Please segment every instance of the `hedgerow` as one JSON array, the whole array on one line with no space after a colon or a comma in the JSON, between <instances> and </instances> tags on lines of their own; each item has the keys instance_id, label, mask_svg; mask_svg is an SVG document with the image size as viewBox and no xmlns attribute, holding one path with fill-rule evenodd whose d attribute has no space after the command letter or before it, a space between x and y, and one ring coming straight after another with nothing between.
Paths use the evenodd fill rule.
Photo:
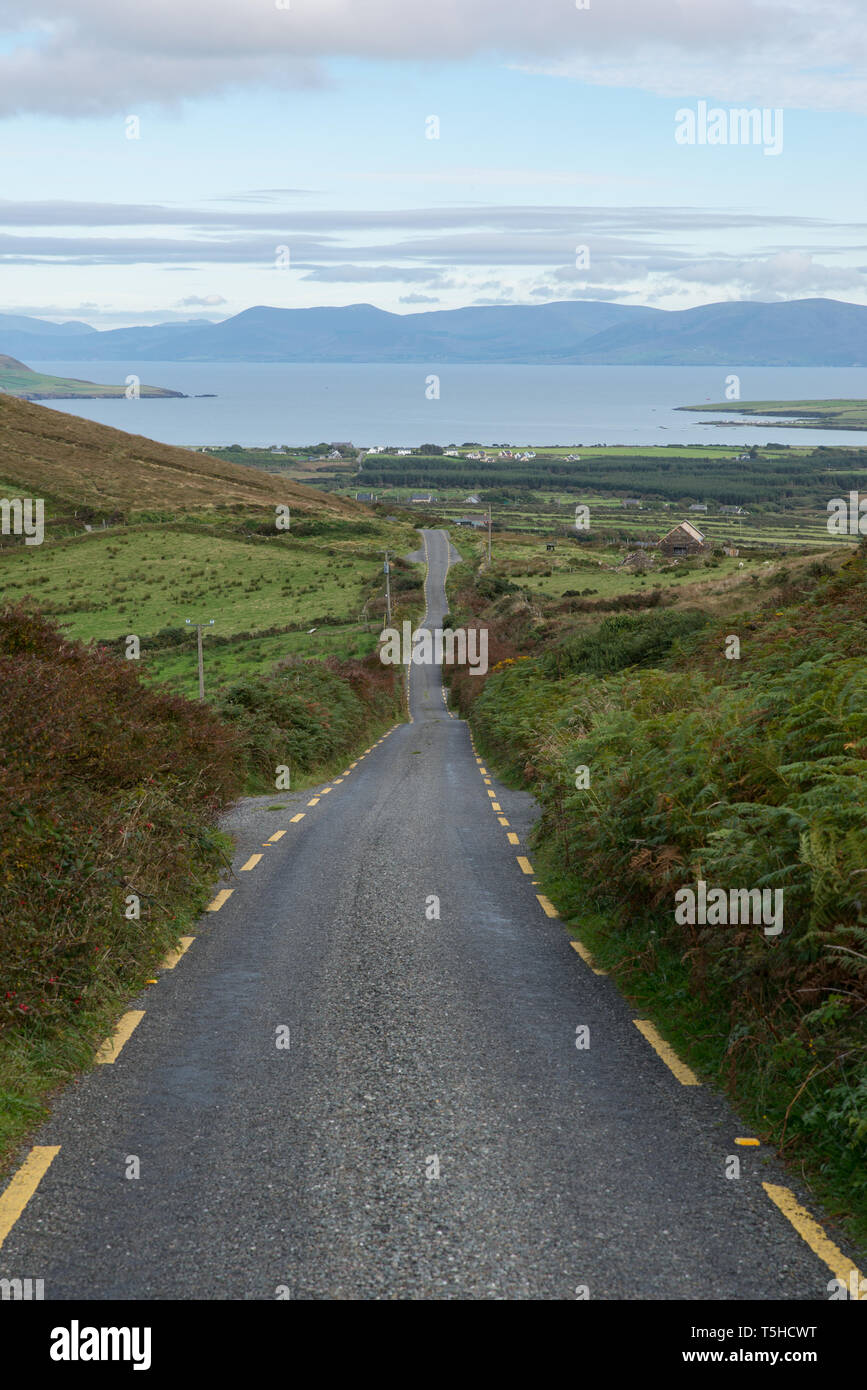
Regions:
<instances>
[{"instance_id":1,"label":"hedgerow","mask_svg":"<svg viewBox=\"0 0 867 1390\"><path fill-rule=\"evenodd\" d=\"M137 970L177 937L176 914L219 869L223 859L216 830L216 815L240 790L245 769L238 737L210 709L144 687L133 665L97 648L66 640L40 613L13 606L0 614L0 740L5 754L0 772L0 881L4 905L0 953L0 1033L12 1027L44 1032L67 1025L88 1009L95 991L132 978ZM140 918L127 917L131 894L140 899Z\"/></svg>"}]
</instances>

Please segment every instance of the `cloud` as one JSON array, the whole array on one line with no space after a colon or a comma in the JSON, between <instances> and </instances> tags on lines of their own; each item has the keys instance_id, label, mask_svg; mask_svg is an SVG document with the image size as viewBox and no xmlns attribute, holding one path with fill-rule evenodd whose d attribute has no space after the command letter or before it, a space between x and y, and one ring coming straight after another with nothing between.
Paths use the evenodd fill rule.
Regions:
<instances>
[{"instance_id":1,"label":"cloud","mask_svg":"<svg viewBox=\"0 0 867 1390\"><path fill-rule=\"evenodd\" d=\"M417 283L432 285L441 283L443 279L442 273L428 269L389 265L365 266L354 264L341 264L314 267L302 276L303 280L324 283L388 283L392 282Z\"/></svg>"},{"instance_id":2,"label":"cloud","mask_svg":"<svg viewBox=\"0 0 867 1390\"><path fill-rule=\"evenodd\" d=\"M32 0L25 16L17 0L0 0L0 18L11 38L0 58L0 114L39 112L77 116L136 111L139 104L177 105L187 100L240 87L322 86L332 81L331 60L346 58L391 62L459 62L482 57L585 81L663 91L736 96L784 91L792 104L866 108L867 14L852 0L682 0L675 4L643 0L597 0L585 11L563 0L410 0L295 0L285 7L242 0L150 0L147 5L101 0Z\"/></svg>"},{"instance_id":3,"label":"cloud","mask_svg":"<svg viewBox=\"0 0 867 1390\"><path fill-rule=\"evenodd\" d=\"M681 280L704 285L727 285L762 299L822 296L838 292L864 292L867 286L864 266L828 266L815 261L812 256L798 250L786 250L769 257L727 258L699 261L681 269Z\"/></svg>"},{"instance_id":4,"label":"cloud","mask_svg":"<svg viewBox=\"0 0 867 1390\"><path fill-rule=\"evenodd\" d=\"M437 304L441 302L436 296L430 296L418 293L399 297L399 303L411 305L422 304Z\"/></svg>"},{"instance_id":5,"label":"cloud","mask_svg":"<svg viewBox=\"0 0 867 1390\"><path fill-rule=\"evenodd\" d=\"M30 201L0 199L0 227L184 227L211 233L218 231L270 231L277 239L303 232L324 232L333 236L353 232L385 231L426 232L468 228L518 232L541 231L564 233L576 242L589 233L596 237L686 232L692 235L699 230L763 230L773 228L831 229L856 226L867 230L867 223L840 223L826 218L752 212L736 208L699 208L687 206L585 206L578 203L542 204L494 204L483 206L423 206L388 209L325 208L312 210L281 208L252 212L235 212L210 207L163 204L130 204L61 200Z\"/></svg>"},{"instance_id":6,"label":"cloud","mask_svg":"<svg viewBox=\"0 0 867 1390\"><path fill-rule=\"evenodd\" d=\"M211 295L201 296L192 295L178 301L178 307L211 307L225 304L229 301L223 296L218 294L209 294Z\"/></svg>"}]
</instances>

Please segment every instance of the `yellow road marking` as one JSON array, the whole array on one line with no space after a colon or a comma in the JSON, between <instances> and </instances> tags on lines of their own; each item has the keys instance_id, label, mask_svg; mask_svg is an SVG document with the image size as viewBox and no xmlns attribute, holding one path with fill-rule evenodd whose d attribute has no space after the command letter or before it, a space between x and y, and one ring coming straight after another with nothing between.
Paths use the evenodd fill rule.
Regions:
<instances>
[{"instance_id":1,"label":"yellow road marking","mask_svg":"<svg viewBox=\"0 0 867 1390\"><path fill-rule=\"evenodd\" d=\"M290 823L296 823L303 819L306 813L298 813L290 819Z\"/></svg>"},{"instance_id":2,"label":"yellow road marking","mask_svg":"<svg viewBox=\"0 0 867 1390\"><path fill-rule=\"evenodd\" d=\"M60 1150L59 1146L34 1146L0 1197L0 1247L32 1197L45 1173Z\"/></svg>"},{"instance_id":3,"label":"yellow road marking","mask_svg":"<svg viewBox=\"0 0 867 1390\"><path fill-rule=\"evenodd\" d=\"M491 779L487 777L484 777L483 780L486 785L491 786Z\"/></svg>"},{"instance_id":4,"label":"yellow road marking","mask_svg":"<svg viewBox=\"0 0 867 1390\"><path fill-rule=\"evenodd\" d=\"M517 856L517 861L522 870L523 873L530 875L534 872L529 860L524 856Z\"/></svg>"},{"instance_id":5,"label":"yellow road marking","mask_svg":"<svg viewBox=\"0 0 867 1390\"><path fill-rule=\"evenodd\" d=\"M770 1198L814 1252L828 1267L838 1279L855 1291L855 1297L861 1301L867 1300L867 1292L861 1294L860 1289L863 1276L860 1271L829 1238L819 1224L796 1200L793 1193L787 1188L763 1182L762 1186ZM853 1271L856 1278L851 1279Z\"/></svg>"},{"instance_id":6,"label":"yellow road marking","mask_svg":"<svg viewBox=\"0 0 867 1390\"><path fill-rule=\"evenodd\" d=\"M558 915L557 910L545 895L535 895L547 917L556 918Z\"/></svg>"},{"instance_id":7,"label":"yellow road marking","mask_svg":"<svg viewBox=\"0 0 867 1390\"><path fill-rule=\"evenodd\" d=\"M520 844L519 836L515 832L509 831L507 834L507 838L510 844L515 845Z\"/></svg>"},{"instance_id":8,"label":"yellow road marking","mask_svg":"<svg viewBox=\"0 0 867 1390\"><path fill-rule=\"evenodd\" d=\"M317 795L308 801L307 805L312 806L317 805L320 799Z\"/></svg>"},{"instance_id":9,"label":"yellow road marking","mask_svg":"<svg viewBox=\"0 0 867 1390\"><path fill-rule=\"evenodd\" d=\"M735 1144L741 1146L760 1146L760 1142L757 1138L745 1137L737 1137L735 1140Z\"/></svg>"},{"instance_id":10,"label":"yellow road marking","mask_svg":"<svg viewBox=\"0 0 867 1390\"><path fill-rule=\"evenodd\" d=\"M324 795L329 793L332 788L331 786L322 789L320 795L320 796L324 796Z\"/></svg>"},{"instance_id":11,"label":"yellow road marking","mask_svg":"<svg viewBox=\"0 0 867 1390\"><path fill-rule=\"evenodd\" d=\"M493 790L489 790L487 794L491 799L496 798L497 793Z\"/></svg>"},{"instance_id":12,"label":"yellow road marking","mask_svg":"<svg viewBox=\"0 0 867 1390\"><path fill-rule=\"evenodd\" d=\"M491 809L495 810L496 812L500 812L502 808L500 804L496 801L491 801Z\"/></svg>"},{"instance_id":13,"label":"yellow road marking","mask_svg":"<svg viewBox=\"0 0 867 1390\"><path fill-rule=\"evenodd\" d=\"M509 826L509 822L507 818L502 815L498 816L499 823L503 826Z\"/></svg>"},{"instance_id":14,"label":"yellow road marking","mask_svg":"<svg viewBox=\"0 0 867 1390\"><path fill-rule=\"evenodd\" d=\"M367 754L371 752L372 751L372 747L367 747L369 748L365 749L365 754Z\"/></svg>"},{"instance_id":15,"label":"yellow road marking","mask_svg":"<svg viewBox=\"0 0 867 1390\"><path fill-rule=\"evenodd\" d=\"M161 963L161 969L173 969L189 948L195 938L192 936L181 936L179 946L167 954Z\"/></svg>"},{"instance_id":16,"label":"yellow road marking","mask_svg":"<svg viewBox=\"0 0 867 1390\"><path fill-rule=\"evenodd\" d=\"M235 890L230 888L221 890L209 905L206 911L213 912L220 911L220 909L232 894Z\"/></svg>"},{"instance_id":17,"label":"yellow road marking","mask_svg":"<svg viewBox=\"0 0 867 1390\"><path fill-rule=\"evenodd\" d=\"M348 769L343 772L342 777L343 778L347 778L350 774L350 769Z\"/></svg>"},{"instance_id":18,"label":"yellow road marking","mask_svg":"<svg viewBox=\"0 0 867 1390\"><path fill-rule=\"evenodd\" d=\"M583 943L577 940L572 940L570 944L574 950L578 953L581 958L596 975L605 976L607 972L596 967L591 953L584 945Z\"/></svg>"},{"instance_id":19,"label":"yellow road marking","mask_svg":"<svg viewBox=\"0 0 867 1390\"><path fill-rule=\"evenodd\" d=\"M269 837L268 843L275 843L286 834L285 829L281 829Z\"/></svg>"},{"instance_id":20,"label":"yellow road marking","mask_svg":"<svg viewBox=\"0 0 867 1390\"><path fill-rule=\"evenodd\" d=\"M669 1044L663 1039L651 1021L634 1019L634 1024L654 1049L663 1062L667 1065L677 1079L684 1085L700 1085L701 1083L693 1071L684 1063L680 1059Z\"/></svg>"},{"instance_id":21,"label":"yellow road marking","mask_svg":"<svg viewBox=\"0 0 867 1390\"><path fill-rule=\"evenodd\" d=\"M251 871L256 866L263 856L257 853L251 856L241 867L240 871Z\"/></svg>"},{"instance_id":22,"label":"yellow road marking","mask_svg":"<svg viewBox=\"0 0 867 1390\"><path fill-rule=\"evenodd\" d=\"M487 769L483 766L481 764L481 760L479 760L480 764L480 768L479 769L481 774L483 775L487 775Z\"/></svg>"},{"instance_id":23,"label":"yellow road marking","mask_svg":"<svg viewBox=\"0 0 867 1390\"><path fill-rule=\"evenodd\" d=\"M335 785L339 785L342 782L343 778L341 777L337 777L339 778L335 778Z\"/></svg>"},{"instance_id":24,"label":"yellow road marking","mask_svg":"<svg viewBox=\"0 0 867 1390\"><path fill-rule=\"evenodd\" d=\"M354 769L357 766L358 760L355 761L350 764L350 769Z\"/></svg>"},{"instance_id":25,"label":"yellow road marking","mask_svg":"<svg viewBox=\"0 0 867 1390\"><path fill-rule=\"evenodd\" d=\"M142 1010L132 1010L124 1014L120 1020L113 1034L101 1044L95 1056L95 1061L100 1064L112 1063L116 1061L123 1047L146 1013Z\"/></svg>"}]
</instances>

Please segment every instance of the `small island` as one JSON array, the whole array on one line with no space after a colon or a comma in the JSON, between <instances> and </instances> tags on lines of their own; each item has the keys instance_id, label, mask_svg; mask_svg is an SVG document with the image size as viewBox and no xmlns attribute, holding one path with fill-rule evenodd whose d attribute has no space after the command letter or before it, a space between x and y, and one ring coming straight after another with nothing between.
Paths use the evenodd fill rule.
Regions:
<instances>
[{"instance_id":1,"label":"small island","mask_svg":"<svg viewBox=\"0 0 867 1390\"><path fill-rule=\"evenodd\" d=\"M0 393L29 401L75 399L124 398L127 390L126 385L103 385L83 380L62 378L38 373L13 357L0 354ZM186 398L183 392L140 384L137 394L143 398Z\"/></svg>"},{"instance_id":2,"label":"small island","mask_svg":"<svg viewBox=\"0 0 867 1390\"><path fill-rule=\"evenodd\" d=\"M817 428L847 430L867 430L867 400L853 399L836 400L736 402L728 401L721 403L684 406L675 409L692 412L725 413L750 417L744 420L721 420L704 423L721 426L755 424L757 416L761 423L773 424L782 428L804 429Z\"/></svg>"}]
</instances>

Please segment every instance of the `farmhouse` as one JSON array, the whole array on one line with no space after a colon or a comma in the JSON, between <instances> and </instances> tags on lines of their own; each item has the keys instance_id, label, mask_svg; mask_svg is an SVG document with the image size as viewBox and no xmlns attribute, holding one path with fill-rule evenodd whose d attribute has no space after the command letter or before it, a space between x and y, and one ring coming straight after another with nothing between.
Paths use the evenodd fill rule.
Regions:
<instances>
[{"instance_id":1,"label":"farmhouse","mask_svg":"<svg viewBox=\"0 0 867 1390\"><path fill-rule=\"evenodd\" d=\"M674 528L659 540L659 549L663 554L675 557L682 557L702 552L707 548L704 536L699 530L688 521L684 521Z\"/></svg>"}]
</instances>

